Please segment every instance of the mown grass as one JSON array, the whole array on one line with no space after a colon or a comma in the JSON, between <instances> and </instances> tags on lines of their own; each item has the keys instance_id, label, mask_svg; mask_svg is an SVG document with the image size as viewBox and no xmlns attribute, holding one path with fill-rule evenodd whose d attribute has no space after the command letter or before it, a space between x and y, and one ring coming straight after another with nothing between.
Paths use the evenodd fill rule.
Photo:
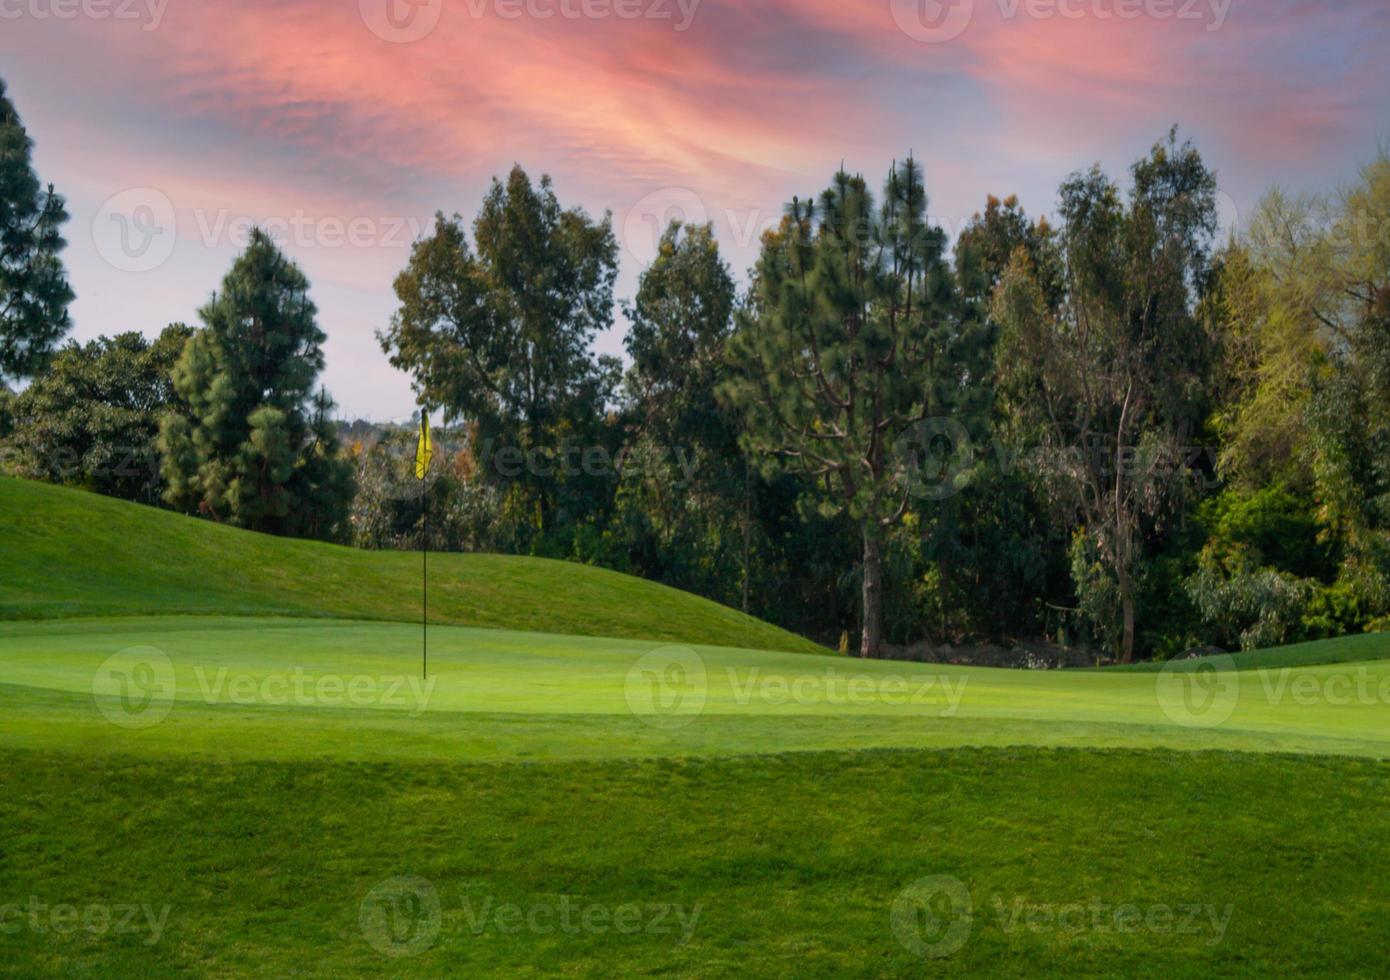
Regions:
<instances>
[{"instance_id":1,"label":"mown grass","mask_svg":"<svg viewBox=\"0 0 1390 980\"><path fill-rule=\"evenodd\" d=\"M415 621L420 616L421 560L419 553L373 552L255 534L101 496L35 482L0 477L0 619L159 614L283 615L337 617L364 620ZM575 563L507 556L442 554L430 558L430 616L435 622L559 634L674 640L691 643L825 653L817 644L707 600L650 582Z\"/></svg>"},{"instance_id":2,"label":"mown grass","mask_svg":"<svg viewBox=\"0 0 1390 980\"><path fill-rule=\"evenodd\" d=\"M0 976L193 976L1036 976L1387 975L1390 835L1389 664L1378 636L1236 658L1243 671L1187 678L1130 671L1024 672L813 657L814 645L682 593L571 564L475 556L440 558L439 622L431 628L432 687L425 702L336 701L353 682L418 678L417 555L383 555L267 538L55 488L0 479L0 730ZM152 727L131 727L102 664L121 650L156 648L168 661L174 701ZM632 707L633 679L702 691L694 717L651 716ZM277 701L288 675L310 679L309 701ZM681 673L645 659L675 642ZM428 894L441 902L437 920L419 910ZM931 895L903 890L929 878Z\"/></svg>"},{"instance_id":3,"label":"mown grass","mask_svg":"<svg viewBox=\"0 0 1390 980\"><path fill-rule=\"evenodd\" d=\"M431 629L431 678L423 682L417 625L287 619L155 617L0 624L0 746L68 748L85 755L118 752L248 759L493 760L749 754L813 749L1025 745L1205 749L1212 748L1390 757L1390 662L1359 663L1360 692L1342 665L1229 674L1231 701L1216 703L1210 717L1183 714L1182 688L1166 676L1088 671L1019 671L874 661L773 652L436 626ZM122 661L116 676L103 672L103 663L120 651L166 656L172 689L157 692L169 715L151 727L115 725L101 709L118 707L119 685L135 666ZM676 662L692 697L689 713L661 715L647 694Z\"/></svg>"},{"instance_id":4,"label":"mown grass","mask_svg":"<svg viewBox=\"0 0 1390 980\"><path fill-rule=\"evenodd\" d=\"M910 976L956 974L1036 976L1388 975L1390 880L1374 871L1390 862L1390 765L1366 761L1215 754L1028 750L806 754L735 759L528 765L207 763L114 756L95 760L31 750L8 753L0 776L0 903L169 906L163 933L96 934L78 927L0 929L0 972L8 975L543 976ZM972 906L931 906L943 921L968 921L968 934L949 958L925 959L894 934L894 901L906 886L927 876L948 876L966 887ZM359 920L362 904L380 883L402 876L426 879L441 900L437 934L406 905L385 934L378 919ZM912 937L942 938L921 910L906 919Z\"/></svg>"}]
</instances>

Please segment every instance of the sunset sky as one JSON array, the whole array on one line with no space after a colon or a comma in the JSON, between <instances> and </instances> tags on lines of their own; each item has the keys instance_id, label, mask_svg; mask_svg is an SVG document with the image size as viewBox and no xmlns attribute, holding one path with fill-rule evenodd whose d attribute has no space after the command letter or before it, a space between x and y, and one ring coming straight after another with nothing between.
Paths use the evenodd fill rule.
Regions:
<instances>
[{"instance_id":1,"label":"sunset sky","mask_svg":"<svg viewBox=\"0 0 1390 980\"><path fill-rule=\"evenodd\" d=\"M1098 160L1116 176L1176 122L1218 172L1226 221L1236 220L1270 185L1319 190L1349 179L1390 135L1390 5L1384 0L1084 0L960 0L943 9L933 0L123 0L0 0L0 74L36 142L36 166L69 200L68 252L77 338L189 320L226 271L248 222L268 223L311 278L328 344L326 381L346 417L399 418L415 405L408 379L390 368L373 335L393 311L392 278L406 262L410 240L438 209L473 217L489 178L517 163L553 176L562 202L612 214L623 249L619 296L630 296L656 227L671 215L711 219L739 275L753 260L758 235L792 194L814 194L842 161L878 184L892 159L911 151L924 161L933 218L954 233L991 193L1017 193L1032 214L1052 211L1057 185L1068 172ZM621 351L621 323L598 348Z\"/></svg>"}]
</instances>

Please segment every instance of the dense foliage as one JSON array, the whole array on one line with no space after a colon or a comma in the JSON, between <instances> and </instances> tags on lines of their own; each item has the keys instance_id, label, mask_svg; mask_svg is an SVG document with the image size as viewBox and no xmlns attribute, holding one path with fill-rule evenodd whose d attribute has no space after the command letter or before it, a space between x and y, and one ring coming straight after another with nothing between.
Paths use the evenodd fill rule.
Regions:
<instances>
[{"instance_id":1,"label":"dense foliage","mask_svg":"<svg viewBox=\"0 0 1390 980\"><path fill-rule=\"evenodd\" d=\"M179 323L166 328L154 342L133 331L81 345L71 342L54 356L48 369L11 402L8 448L13 470L20 475L87 488L97 492L147 503L159 503L163 489L156 438L162 416L173 406L175 398L172 373L193 330Z\"/></svg>"},{"instance_id":2,"label":"dense foliage","mask_svg":"<svg viewBox=\"0 0 1390 980\"><path fill-rule=\"evenodd\" d=\"M303 272L259 231L203 311L201 329L171 327L154 343L129 334L50 352L66 329L68 292L57 257L63 202L31 174L28 139L0 88L0 269L10 298L0 321L0 375L39 374L21 395L0 393L4 468L279 534L347 540L379 550L420 547L428 503L431 548L554 556L616 569L690 590L829 643L877 656L886 645L1010 637L1088 644L1119 659L1172 656L1197 645L1253 648L1390 627L1390 157L1383 155L1335 196L1270 194L1235 236L1217 241L1216 174L1173 131L1133 165L1123 186L1095 166L1064 180L1054 221L1028 216L1015 197L991 197L953 243L926 219L927 185L915 159L894 164L877 196L862 176L841 170L816 199L792 199L741 291L709 226L672 223L624 312L628 365L592 353L595 336L613 325L618 252L610 219L562 205L548 177L533 181L519 166L491 186L473 223L440 214L394 284L399 307L379 342L441 421L438 463L423 487L412 475L413 426L340 425L318 383L324 338Z\"/></svg>"}]
</instances>

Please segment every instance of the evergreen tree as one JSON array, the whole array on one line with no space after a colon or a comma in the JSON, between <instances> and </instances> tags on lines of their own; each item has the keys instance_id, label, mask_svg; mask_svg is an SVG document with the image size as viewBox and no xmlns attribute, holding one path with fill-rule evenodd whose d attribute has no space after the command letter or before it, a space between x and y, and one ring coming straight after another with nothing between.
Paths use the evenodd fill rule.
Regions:
<instances>
[{"instance_id":1,"label":"evergreen tree","mask_svg":"<svg viewBox=\"0 0 1390 980\"><path fill-rule=\"evenodd\" d=\"M817 481L830 508L846 511L859 528L863 551L861 657L877 656L881 644L883 542L923 488L913 463L897 447L923 433L918 424L937 418L967 431L979 428L987 402L989 336L973 305L963 302L944 256L945 234L926 222L926 197L919 166L910 158L890 171L881 208L876 210L863 178L839 172L816 206L794 200L779 230L765 237L750 308L741 317L730 347L738 375L722 391L745 414L748 447Z\"/></svg>"},{"instance_id":2,"label":"evergreen tree","mask_svg":"<svg viewBox=\"0 0 1390 980\"><path fill-rule=\"evenodd\" d=\"M4 81L0 78L0 386L10 379L30 378L42 367L57 343L70 328L68 306L73 298L59 254L66 244L58 229L68 218L63 200L50 185L44 190L31 165L32 142L8 98Z\"/></svg>"},{"instance_id":3,"label":"evergreen tree","mask_svg":"<svg viewBox=\"0 0 1390 980\"><path fill-rule=\"evenodd\" d=\"M205 327L190 340L173 376L175 390L188 409L166 415L161 428L162 471L167 484L165 499L175 507L247 528L285 535L334 539L344 535L352 483L352 466L342 455L330 417L333 404L324 391L313 390L323 365L322 345L326 337L316 323L316 306L308 299L308 280L263 231L258 230L225 279L222 290L199 312Z\"/></svg>"}]
</instances>

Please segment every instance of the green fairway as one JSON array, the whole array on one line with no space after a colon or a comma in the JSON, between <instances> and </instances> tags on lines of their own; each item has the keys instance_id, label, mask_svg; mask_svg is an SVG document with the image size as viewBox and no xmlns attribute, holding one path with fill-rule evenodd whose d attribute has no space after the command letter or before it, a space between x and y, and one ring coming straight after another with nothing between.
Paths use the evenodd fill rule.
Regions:
<instances>
[{"instance_id":1,"label":"green fairway","mask_svg":"<svg viewBox=\"0 0 1390 980\"><path fill-rule=\"evenodd\" d=\"M852 660L770 652L441 627L431 629L432 677L420 678L419 626L295 620L148 618L0 624L0 741L17 747L66 746L85 752L131 751L243 758L455 759L580 758L880 747L1027 745L1247 750L1389 756L1390 662L1243 672L1203 716L1186 714L1180 677L1122 672L1035 672ZM150 668L152 702L127 717L119 696L142 665ZM667 689L667 672L683 672ZM1345 704L1335 694L1350 683Z\"/></svg>"},{"instance_id":2,"label":"green fairway","mask_svg":"<svg viewBox=\"0 0 1390 980\"><path fill-rule=\"evenodd\" d=\"M921 974L1195 976L1223 974L1385 975L1390 886L1364 869L1384 866L1390 825L1390 648L1377 636L1144 670L1018 671L836 658L773 628L680 593L573 564L468 556L440 558L441 622L430 626L430 677L421 677L421 626L413 618L414 555L383 555L270 539L71 492L0 480L0 591L7 617L0 631L0 974L20 976L447 975L912 976Z\"/></svg>"}]
</instances>

